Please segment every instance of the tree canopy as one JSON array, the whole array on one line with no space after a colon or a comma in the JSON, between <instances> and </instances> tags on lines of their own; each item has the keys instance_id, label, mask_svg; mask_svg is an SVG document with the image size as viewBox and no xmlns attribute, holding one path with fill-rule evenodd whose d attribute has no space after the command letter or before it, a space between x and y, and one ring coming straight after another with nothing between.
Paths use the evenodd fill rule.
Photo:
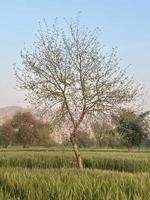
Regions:
<instances>
[{"instance_id":1,"label":"tree canopy","mask_svg":"<svg viewBox=\"0 0 150 200\"><path fill-rule=\"evenodd\" d=\"M150 133L149 117L150 112L145 112L138 114L135 111L127 109L120 110L118 114L113 116L113 120L116 126L116 128L117 132L121 135L123 140L123 144L129 147L136 146L140 146L143 140L148 137Z\"/></svg>"},{"instance_id":2,"label":"tree canopy","mask_svg":"<svg viewBox=\"0 0 150 200\"><path fill-rule=\"evenodd\" d=\"M37 41L35 42L33 50L24 49L21 53L23 68L17 69L16 74L21 88L27 91L28 95L28 100L34 105L38 105L50 111L52 109L57 110L58 122L60 118L67 123L68 128L70 131L70 139L76 156L78 167L83 168L81 157L76 142L75 142L79 127L83 124L84 120L90 120L98 116L102 116L116 110L119 106L127 104L135 100L138 94L137 87L133 79L129 77L125 69L123 69L120 65L115 48L110 54L103 54L102 46L99 42L99 34L98 29L91 31L84 26L82 26L77 22L72 21L70 22L66 21L67 30L59 28L56 24L49 28L46 24L45 29L41 29L39 32Z\"/></svg>"}]
</instances>

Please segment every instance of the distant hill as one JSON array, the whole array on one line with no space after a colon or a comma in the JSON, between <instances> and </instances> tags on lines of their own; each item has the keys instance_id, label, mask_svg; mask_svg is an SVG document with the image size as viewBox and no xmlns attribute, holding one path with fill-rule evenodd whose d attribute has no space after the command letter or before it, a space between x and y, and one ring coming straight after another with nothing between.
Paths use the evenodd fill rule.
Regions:
<instances>
[{"instance_id":1,"label":"distant hill","mask_svg":"<svg viewBox=\"0 0 150 200\"><path fill-rule=\"evenodd\" d=\"M4 123L5 121L12 118L14 114L16 114L18 112L22 112L29 111L29 109L15 106L10 106L6 107L0 108L0 124Z\"/></svg>"}]
</instances>

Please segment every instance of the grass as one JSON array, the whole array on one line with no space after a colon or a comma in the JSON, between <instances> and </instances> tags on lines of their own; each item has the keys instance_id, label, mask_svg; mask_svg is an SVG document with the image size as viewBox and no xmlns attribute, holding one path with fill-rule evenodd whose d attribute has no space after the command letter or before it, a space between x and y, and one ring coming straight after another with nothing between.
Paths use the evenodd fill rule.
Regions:
<instances>
[{"instance_id":1,"label":"grass","mask_svg":"<svg viewBox=\"0 0 150 200\"><path fill-rule=\"evenodd\" d=\"M32 169L12 168L0 168L0 188L1 194L5 199L26 200L146 200L150 199L150 173L145 173L141 174L139 173L135 174L114 172L110 171L92 170L87 169L83 171L79 171L75 169L36 169Z\"/></svg>"},{"instance_id":2,"label":"grass","mask_svg":"<svg viewBox=\"0 0 150 200\"><path fill-rule=\"evenodd\" d=\"M34 148L30 149L23 149L23 150L11 148L7 150L0 150L0 200L150 200L150 155L149 151L144 152L132 151L134 152L120 151L111 151L107 150L105 151L101 150L97 151L93 150L82 151L82 155L84 163L85 169L82 171L75 169L76 164L73 153L69 149L65 150L59 149L38 149Z\"/></svg>"},{"instance_id":3,"label":"grass","mask_svg":"<svg viewBox=\"0 0 150 200\"><path fill-rule=\"evenodd\" d=\"M3 148L1 145L0 148L0 152L17 152L15 151L24 152L54 152L66 151L68 152L72 151L72 148L66 147L52 147L48 148L44 147L36 147L36 146L34 147L22 148L22 146L18 147L19 146L10 146L6 148ZM123 148L112 148L114 149L110 148L80 148L80 151L83 152L97 152L95 153L100 152L129 152L128 150L129 149ZM130 152L145 153L150 153L150 149L146 148L136 149L138 148L133 148Z\"/></svg>"},{"instance_id":4,"label":"grass","mask_svg":"<svg viewBox=\"0 0 150 200\"><path fill-rule=\"evenodd\" d=\"M85 168L96 169L113 170L117 171L132 172L150 172L150 153L145 153L131 152L133 153L125 152L82 152L82 155ZM13 152L15 151L12 151L8 152L0 152L0 167L12 167L35 168L72 168L76 167L76 164L74 156L72 152L65 151L47 152L43 152L29 151L25 152L21 151Z\"/></svg>"}]
</instances>

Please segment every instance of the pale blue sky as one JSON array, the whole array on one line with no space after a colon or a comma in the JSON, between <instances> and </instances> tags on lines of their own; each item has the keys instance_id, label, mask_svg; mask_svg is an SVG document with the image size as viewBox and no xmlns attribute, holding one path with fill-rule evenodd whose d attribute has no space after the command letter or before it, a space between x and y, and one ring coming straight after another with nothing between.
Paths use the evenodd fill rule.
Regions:
<instances>
[{"instance_id":1,"label":"pale blue sky","mask_svg":"<svg viewBox=\"0 0 150 200\"><path fill-rule=\"evenodd\" d=\"M38 22L45 18L48 24L52 24L56 17L61 20L64 17L68 18L76 16L79 11L82 11L81 18L81 22L90 28L100 27L102 31L100 38L103 44L107 46L107 48L118 47L119 57L123 59L122 63L126 65L131 64L131 70L135 77L139 82L144 83L146 88L145 103L146 109L150 109L150 77L149 79L150 71L150 1L148 0L74 0L0 0L0 90L1 94L0 99L0 107L11 105L23 105L23 94L15 89L15 79L13 75L13 69L12 64L20 61L19 55L20 50L24 47L24 43L30 47L36 38L35 35L38 28Z\"/></svg>"}]
</instances>

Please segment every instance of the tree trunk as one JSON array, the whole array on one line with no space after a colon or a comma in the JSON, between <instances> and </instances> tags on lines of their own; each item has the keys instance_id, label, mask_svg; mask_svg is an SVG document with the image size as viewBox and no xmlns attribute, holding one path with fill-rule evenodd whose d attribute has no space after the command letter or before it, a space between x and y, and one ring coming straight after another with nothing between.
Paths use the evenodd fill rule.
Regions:
<instances>
[{"instance_id":1,"label":"tree trunk","mask_svg":"<svg viewBox=\"0 0 150 200\"><path fill-rule=\"evenodd\" d=\"M75 154L77 165L77 166L79 169L83 169L84 168L83 163L80 152L79 151L75 138L76 137L72 137L71 135L70 139L73 149L73 150Z\"/></svg>"}]
</instances>

